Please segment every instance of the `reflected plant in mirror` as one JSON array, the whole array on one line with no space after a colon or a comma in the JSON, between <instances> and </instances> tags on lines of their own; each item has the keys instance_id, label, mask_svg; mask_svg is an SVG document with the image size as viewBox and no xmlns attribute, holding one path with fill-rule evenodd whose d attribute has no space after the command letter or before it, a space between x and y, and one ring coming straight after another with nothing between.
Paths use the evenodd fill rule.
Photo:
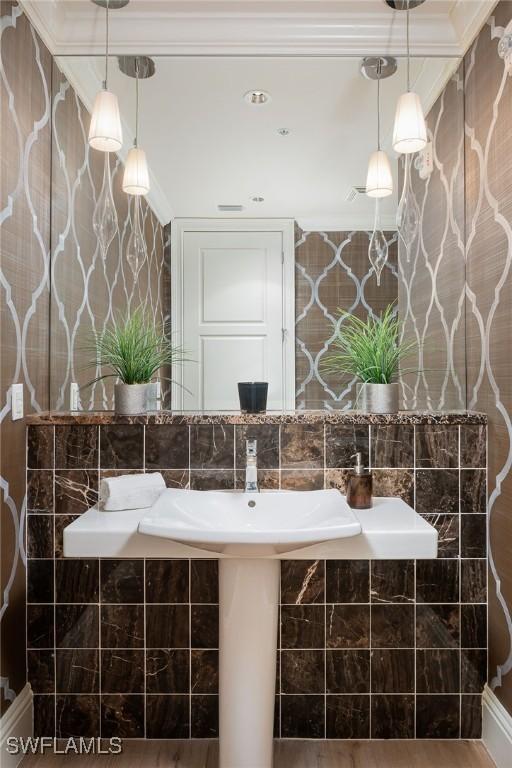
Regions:
<instances>
[{"instance_id":1,"label":"reflected plant in mirror","mask_svg":"<svg viewBox=\"0 0 512 768\"><path fill-rule=\"evenodd\" d=\"M119 380L115 387L115 411L120 414L131 415L146 412L148 386L158 374L160 379L171 381L169 374L173 366L183 363L187 358L183 349L172 342L170 334L164 324L157 322L140 306L132 313L121 316L100 334L95 335L87 350L94 355L88 367L95 367L98 374L86 387L104 379L113 377ZM102 372L105 367L109 373Z\"/></svg>"},{"instance_id":2,"label":"reflected plant in mirror","mask_svg":"<svg viewBox=\"0 0 512 768\"><path fill-rule=\"evenodd\" d=\"M403 341L403 325L397 315L395 304L391 302L379 316L369 314L365 319L341 310L341 323L336 329L332 352L324 358L322 367L326 373L351 375L360 381L360 385L356 402L365 411L375 413L390 413L398 411L398 377L412 371L412 369L402 368L401 363L409 357L417 347L417 340Z\"/></svg>"}]
</instances>

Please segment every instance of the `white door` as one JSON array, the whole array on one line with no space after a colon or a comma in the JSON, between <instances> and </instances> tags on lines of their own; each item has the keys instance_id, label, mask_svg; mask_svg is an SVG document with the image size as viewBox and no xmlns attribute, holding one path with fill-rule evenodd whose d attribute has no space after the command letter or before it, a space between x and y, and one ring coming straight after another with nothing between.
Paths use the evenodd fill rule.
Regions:
<instances>
[{"instance_id":1,"label":"white door","mask_svg":"<svg viewBox=\"0 0 512 768\"><path fill-rule=\"evenodd\" d=\"M184 230L181 235L181 280L182 318L181 343L191 361L182 366L182 407L186 410L239 410L237 383L241 381L265 381L269 382L268 409L279 409L285 406L285 364L286 325L283 284L283 231L217 231L213 229L198 231Z\"/></svg>"}]
</instances>

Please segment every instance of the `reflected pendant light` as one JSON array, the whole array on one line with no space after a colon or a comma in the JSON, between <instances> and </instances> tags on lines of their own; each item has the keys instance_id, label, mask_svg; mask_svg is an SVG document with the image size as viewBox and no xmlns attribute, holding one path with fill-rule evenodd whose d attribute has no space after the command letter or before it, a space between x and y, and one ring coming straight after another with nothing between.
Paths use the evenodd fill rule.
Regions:
<instances>
[{"instance_id":1,"label":"reflected pendant light","mask_svg":"<svg viewBox=\"0 0 512 768\"><path fill-rule=\"evenodd\" d=\"M396 152L402 154L414 153L423 149L427 142L427 133L424 115L419 96L410 89L410 54L409 15L410 9L419 3L413 4L411 0L406 0L405 8L406 12L407 76L407 91L401 95L398 101L396 110L393 135L393 147Z\"/></svg>"},{"instance_id":2,"label":"reflected pendant light","mask_svg":"<svg viewBox=\"0 0 512 768\"><path fill-rule=\"evenodd\" d=\"M147 194L150 190L149 177L145 151L138 146L139 120L139 57L134 57L135 77L135 133L133 146L129 151L126 161L122 186L124 192L130 195L138 196Z\"/></svg>"},{"instance_id":3,"label":"reflected pendant light","mask_svg":"<svg viewBox=\"0 0 512 768\"><path fill-rule=\"evenodd\" d=\"M97 4L105 7L106 30L105 57L105 76L102 89L96 96L93 108L88 138L89 145L94 149L104 152L115 152L121 149L123 143L121 121L117 96L108 90L109 29L109 7L123 7L118 4L114 6L113 0L92 0Z\"/></svg>"}]
</instances>

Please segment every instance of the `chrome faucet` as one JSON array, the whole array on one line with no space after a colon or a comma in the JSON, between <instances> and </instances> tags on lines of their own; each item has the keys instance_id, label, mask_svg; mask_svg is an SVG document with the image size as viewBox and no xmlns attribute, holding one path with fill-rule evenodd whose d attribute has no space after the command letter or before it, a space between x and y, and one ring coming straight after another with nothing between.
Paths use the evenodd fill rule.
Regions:
<instances>
[{"instance_id":1,"label":"chrome faucet","mask_svg":"<svg viewBox=\"0 0 512 768\"><path fill-rule=\"evenodd\" d=\"M246 440L246 465L245 488L245 492L259 492L257 477L257 440L254 439L250 440Z\"/></svg>"}]
</instances>

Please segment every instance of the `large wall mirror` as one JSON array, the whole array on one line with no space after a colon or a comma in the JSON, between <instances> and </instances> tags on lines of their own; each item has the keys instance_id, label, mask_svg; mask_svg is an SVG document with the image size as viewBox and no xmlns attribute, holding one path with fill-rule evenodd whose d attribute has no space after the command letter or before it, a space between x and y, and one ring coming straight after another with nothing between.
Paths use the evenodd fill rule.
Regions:
<instances>
[{"instance_id":1,"label":"large wall mirror","mask_svg":"<svg viewBox=\"0 0 512 768\"><path fill-rule=\"evenodd\" d=\"M463 78L457 58L412 57L410 79L427 115L429 150L412 156L409 169L391 147L396 101L407 88L405 58L383 63L394 71L380 81L380 113L378 117L377 81L361 73L362 57L150 57L109 58L109 88L118 95L124 135L123 152L109 155L88 148L89 113L104 76L105 57L57 57L52 80L51 343L51 408L67 409L73 404L72 383L78 383L80 406L85 409L111 409L113 379L88 383L103 372L95 367L90 342L117 318L142 306L157 323L172 322L173 339L184 347L192 359L172 371L175 386L162 379L162 406L203 410L236 408L238 380L269 379L269 408L355 408L355 381L349 376L327 374L321 363L331 346L341 309L364 318L394 304L406 335L418 343L401 384L404 408L461 408L465 406L463 202L464 147ZM150 192L138 200L125 194L120 186L125 162L136 133L149 165ZM365 194L368 160L379 144L391 162L393 193L378 202ZM93 226L99 202L111 196L118 220L104 253ZM147 252L135 276L127 253L129 235L139 223ZM368 251L374 230L382 231L388 253L379 281ZM410 216L408 242L397 231L397 210L405 184Z\"/></svg>"}]
</instances>

